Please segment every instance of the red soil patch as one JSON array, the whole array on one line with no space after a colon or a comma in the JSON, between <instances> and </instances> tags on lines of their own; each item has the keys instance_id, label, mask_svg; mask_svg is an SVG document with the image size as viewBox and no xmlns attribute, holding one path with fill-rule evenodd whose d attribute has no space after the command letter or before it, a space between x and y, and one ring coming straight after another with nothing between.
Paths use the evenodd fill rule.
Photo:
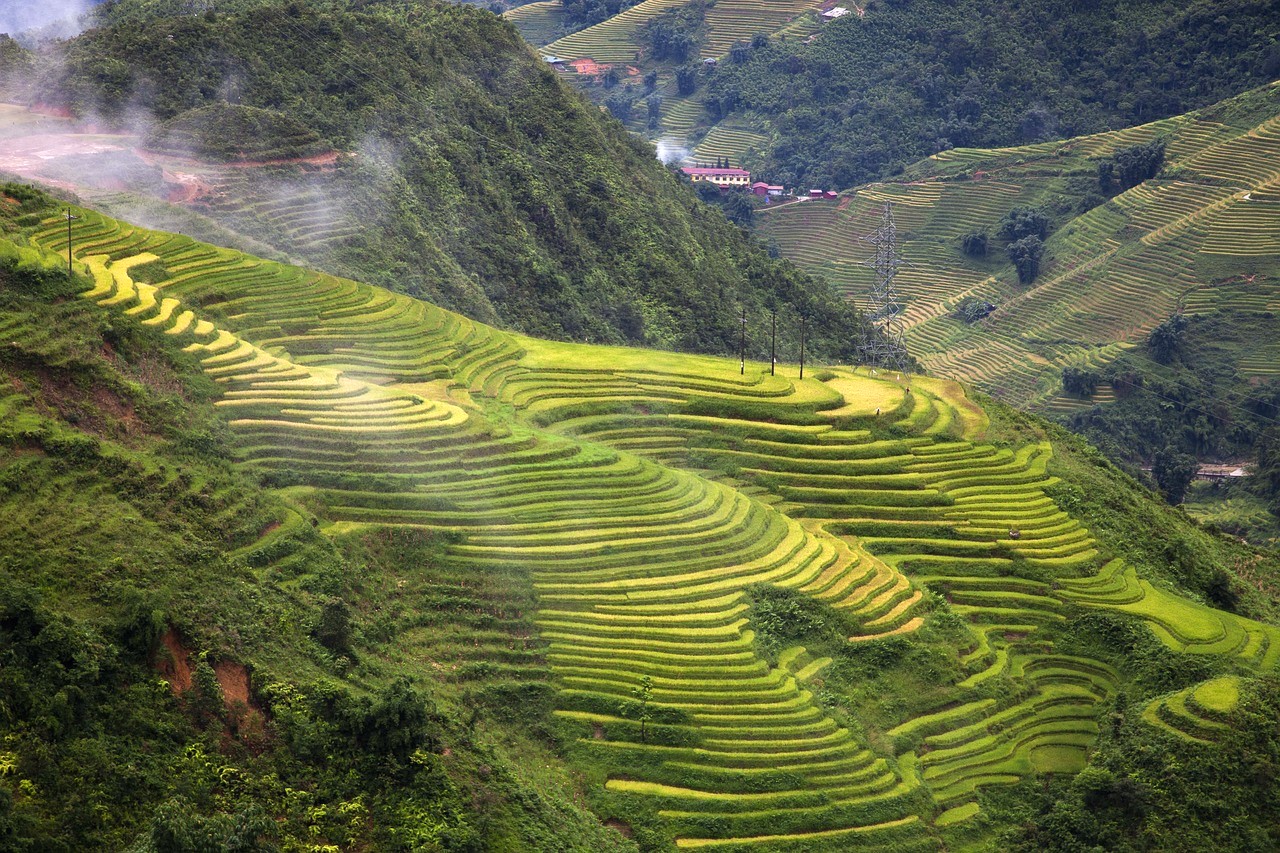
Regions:
<instances>
[{"instance_id":1,"label":"red soil patch","mask_svg":"<svg viewBox=\"0 0 1280 853\"><path fill-rule=\"evenodd\" d=\"M121 398L104 387L96 387L92 394L93 403L99 409L108 413L122 424L127 435L134 435L145 431L141 422L136 415L132 403Z\"/></svg>"},{"instance_id":2,"label":"red soil patch","mask_svg":"<svg viewBox=\"0 0 1280 853\"><path fill-rule=\"evenodd\" d=\"M854 196L846 196L839 201L837 206L837 210L844 210L848 208L851 204Z\"/></svg>"},{"instance_id":3,"label":"red soil patch","mask_svg":"<svg viewBox=\"0 0 1280 853\"><path fill-rule=\"evenodd\" d=\"M260 532L259 538L261 538L281 527L281 521L272 521L265 525Z\"/></svg>"},{"instance_id":4,"label":"red soil patch","mask_svg":"<svg viewBox=\"0 0 1280 853\"><path fill-rule=\"evenodd\" d=\"M196 166L200 165L239 168L250 168L267 166L296 165L333 166L342 155L341 151L332 151L303 157L261 160L242 160L223 162L206 161L195 158L181 156L174 154L151 151L139 147L133 151L146 162L155 164L160 157L171 162Z\"/></svg>"},{"instance_id":5,"label":"red soil patch","mask_svg":"<svg viewBox=\"0 0 1280 853\"><path fill-rule=\"evenodd\" d=\"M180 172L172 172L162 168L162 176L165 186L166 200L172 203L188 203L212 196L214 192L214 188L209 182L197 175Z\"/></svg>"},{"instance_id":6,"label":"red soil patch","mask_svg":"<svg viewBox=\"0 0 1280 853\"><path fill-rule=\"evenodd\" d=\"M192 675L190 663L190 653L183 645L175 630L170 627L160 639L165 651L160 654L156 667L167 680L174 695L181 695L192 688Z\"/></svg>"},{"instance_id":7,"label":"red soil patch","mask_svg":"<svg viewBox=\"0 0 1280 853\"><path fill-rule=\"evenodd\" d=\"M231 709L237 702L246 706L250 706L250 678L247 669L241 664L225 661L214 664L214 670L223 694L224 704Z\"/></svg>"}]
</instances>

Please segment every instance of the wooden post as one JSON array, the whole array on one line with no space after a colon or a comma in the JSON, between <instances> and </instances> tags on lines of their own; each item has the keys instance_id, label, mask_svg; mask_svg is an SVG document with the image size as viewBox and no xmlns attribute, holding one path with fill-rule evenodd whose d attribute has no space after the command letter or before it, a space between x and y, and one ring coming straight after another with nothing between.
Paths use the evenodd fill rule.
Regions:
<instances>
[{"instance_id":1,"label":"wooden post","mask_svg":"<svg viewBox=\"0 0 1280 853\"><path fill-rule=\"evenodd\" d=\"M68 244L67 250L68 256L68 265L67 267L69 279L73 275L72 264L72 222L74 218L69 207L65 214L67 222Z\"/></svg>"},{"instance_id":2,"label":"wooden post","mask_svg":"<svg viewBox=\"0 0 1280 853\"><path fill-rule=\"evenodd\" d=\"M799 377L802 381L804 377L805 347L806 321L805 316L801 314L800 358Z\"/></svg>"},{"instance_id":3,"label":"wooden post","mask_svg":"<svg viewBox=\"0 0 1280 853\"><path fill-rule=\"evenodd\" d=\"M771 312L771 376L776 375L776 310Z\"/></svg>"}]
</instances>

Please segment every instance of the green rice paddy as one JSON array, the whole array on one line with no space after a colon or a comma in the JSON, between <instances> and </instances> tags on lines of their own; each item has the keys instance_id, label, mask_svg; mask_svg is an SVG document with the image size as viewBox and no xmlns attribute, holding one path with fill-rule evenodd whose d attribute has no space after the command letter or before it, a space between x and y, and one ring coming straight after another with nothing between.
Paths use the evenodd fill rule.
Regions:
<instances>
[{"instance_id":1,"label":"green rice paddy","mask_svg":"<svg viewBox=\"0 0 1280 853\"><path fill-rule=\"evenodd\" d=\"M1247 673L1273 670L1280 657L1278 630L1180 598L1103 554L1088 529L1048 497L1050 443L1009 446L987 440L987 415L955 382L847 369L813 372L727 359L549 342L511 335L421 302L346 280L248 257L78 211L72 249L95 284L84 295L120 317L176 335L224 390L218 404L237 438L238 463L294 490L333 530L430 528L454 533L446 564L462 586L482 576L495 602L507 572L532 579L538 602L523 646L490 627L461 662L512 681L549 675L557 690L556 721L602 817L653 827L676 847L721 850L844 850L854 843L936 850L945 831L977 814L976 792L1039 774L1076 772L1098 736L1098 706L1116 692L1120 675L1104 662L1055 651L1044 635L1078 607L1129 614L1180 653L1214 655ZM795 645L770 658L757 642L747 591L758 584L784 589L839 610L857 627L849 641L866 644L919 631L930 618L927 589L946 599L972 641L957 654L964 675L940 704L899 719L875 744L831 713L819 694L832 660ZM1233 708L1237 681L1220 679L1160 700L1143 717L1206 743ZM65 224L54 218L36 236L46 249L66 251ZM152 285L134 281L129 270L159 260L169 275ZM406 639L406 653L431 653L426 633ZM985 692L996 680L1018 683L1017 691ZM525 667L533 647L545 665Z\"/></svg>"}]
</instances>

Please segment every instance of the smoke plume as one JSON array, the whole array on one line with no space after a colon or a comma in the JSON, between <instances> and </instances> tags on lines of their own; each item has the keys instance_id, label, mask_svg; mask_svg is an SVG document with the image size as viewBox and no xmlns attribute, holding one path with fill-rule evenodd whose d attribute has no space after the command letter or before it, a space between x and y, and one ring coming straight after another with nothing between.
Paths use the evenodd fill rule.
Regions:
<instances>
[{"instance_id":1,"label":"smoke plume","mask_svg":"<svg viewBox=\"0 0 1280 853\"><path fill-rule=\"evenodd\" d=\"M678 163L690 157L690 150L685 146L683 138L673 137L662 137L655 143L658 159L665 164Z\"/></svg>"}]
</instances>

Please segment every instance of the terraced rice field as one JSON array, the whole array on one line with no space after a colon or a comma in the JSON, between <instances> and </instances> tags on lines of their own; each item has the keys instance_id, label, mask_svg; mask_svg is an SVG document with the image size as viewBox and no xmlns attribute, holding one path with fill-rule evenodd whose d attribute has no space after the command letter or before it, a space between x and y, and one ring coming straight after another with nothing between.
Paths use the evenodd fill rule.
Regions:
<instances>
[{"instance_id":1,"label":"terraced rice field","mask_svg":"<svg viewBox=\"0 0 1280 853\"><path fill-rule=\"evenodd\" d=\"M308 181L305 176L281 171L257 169L209 168L205 175L210 190L208 194L193 203L192 207L245 232L265 235L276 247L308 257L319 255L339 246L342 241L359 233L360 227L356 219L339 200L343 192L329 181Z\"/></svg>"},{"instance_id":2,"label":"terraced rice field","mask_svg":"<svg viewBox=\"0 0 1280 853\"><path fill-rule=\"evenodd\" d=\"M548 44L561 36L565 27L566 14L562 3L558 0L540 0L508 10L502 16L515 26L525 40L534 45L543 45Z\"/></svg>"},{"instance_id":3,"label":"terraced rice field","mask_svg":"<svg viewBox=\"0 0 1280 853\"><path fill-rule=\"evenodd\" d=\"M1062 368L1109 353L1139 341L1174 311L1272 310L1269 281L1280 275L1280 107L1280 89L1274 86L1250 94L1249 120L1228 108L1215 108L1120 131L1008 149L956 149L938 154L909 171L913 182L868 185L844 196L837 212L797 204L760 216L759 235L776 240L784 256L827 278L857 302L871 287L866 236L873 229L872 219L885 202L893 202L905 266L898 277L911 351L931 373L968 380L984 391L1017 405L1063 407L1058 379ZM1167 141L1166 173L1074 218L1051 236L1042 272L1030 289L1019 285L996 240L986 261L968 258L959 250L960 237L975 230L994 233L1000 218L1013 207L1046 204L1057 196L1059 175L1090 175L1097 169L1092 159L1159 137ZM956 302L969 294L995 301L999 309L981 322L968 326L952 314ZM1255 293L1228 299L1215 283L1234 273L1259 274ZM1267 375L1265 358L1255 358L1241 369Z\"/></svg>"},{"instance_id":4,"label":"terraced rice field","mask_svg":"<svg viewBox=\"0 0 1280 853\"><path fill-rule=\"evenodd\" d=\"M642 50L638 35L641 28L660 13L685 5L686 0L641 0L643 1L602 22L545 45L543 53L557 56L567 60L582 58L590 58L602 63L624 63L635 62Z\"/></svg>"},{"instance_id":5,"label":"terraced rice field","mask_svg":"<svg viewBox=\"0 0 1280 853\"><path fill-rule=\"evenodd\" d=\"M719 0L708 8L706 14L707 36L702 46L702 58L720 58L726 55L734 44L741 41L748 41L757 33L770 34L784 27L794 18L816 8L821 4L812 0Z\"/></svg>"},{"instance_id":6,"label":"terraced rice field","mask_svg":"<svg viewBox=\"0 0 1280 853\"><path fill-rule=\"evenodd\" d=\"M727 157L732 164L737 165L744 162L744 158L749 152L766 150L770 139L765 135L749 129L740 127L730 127L722 123L714 126L693 149L693 157L698 162L710 162L721 157Z\"/></svg>"},{"instance_id":7,"label":"terraced rice field","mask_svg":"<svg viewBox=\"0 0 1280 853\"><path fill-rule=\"evenodd\" d=\"M664 96L661 117L661 124L663 135L683 140L694 130L704 110L704 93L696 93L688 97L676 98L669 95Z\"/></svg>"},{"instance_id":8,"label":"terraced rice field","mask_svg":"<svg viewBox=\"0 0 1280 853\"><path fill-rule=\"evenodd\" d=\"M354 282L265 261L81 212L73 227L74 255L95 284L83 297L180 340L223 389L218 405L237 438L238 464L293 487L334 531L366 530L389 536L444 529L456 535L444 560L448 580L424 592L446 608L453 588L467 588L476 610L427 615L405 635L403 653L437 662L456 678L550 679L557 689L556 718L602 817L655 828L677 849L837 851L855 845L910 850L939 850L949 829L976 815L975 791L1038 773L1075 772L1097 735L1097 707L1116 688L1118 675L1103 662L1057 653L1043 636L1076 608L1103 608L1142 621L1179 653L1218 655L1244 672L1273 670L1280 659L1280 630L1180 599L1138 577L1050 498L1049 444L1008 447L984 441L988 416L954 382L838 368L801 381L788 365L771 377L761 364L667 353L555 343L510 335L424 303ZM856 644L916 631L929 619L924 590L944 595L973 640L959 655L965 676L937 706L899 720L875 743L828 711L816 683L832 661L792 646L769 658L755 642L748 592L755 583L791 590L849 614ZM1193 695L1203 732L1229 704L1226 687L1209 685ZM53 218L36 237L47 250L67 249L63 220ZM157 286L136 282L129 270L158 261L169 273ZM991 696L983 686L999 676L1023 687ZM536 600L523 601L503 578L526 579ZM649 686L648 717L637 712L635 690Z\"/></svg>"},{"instance_id":9,"label":"terraced rice field","mask_svg":"<svg viewBox=\"0 0 1280 853\"><path fill-rule=\"evenodd\" d=\"M1144 721L1179 739L1208 746L1229 727L1222 718L1234 710L1239 701L1240 679L1234 675L1214 679L1155 700L1145 707L1142 714Z\"/></svg>"}]
</instances>

